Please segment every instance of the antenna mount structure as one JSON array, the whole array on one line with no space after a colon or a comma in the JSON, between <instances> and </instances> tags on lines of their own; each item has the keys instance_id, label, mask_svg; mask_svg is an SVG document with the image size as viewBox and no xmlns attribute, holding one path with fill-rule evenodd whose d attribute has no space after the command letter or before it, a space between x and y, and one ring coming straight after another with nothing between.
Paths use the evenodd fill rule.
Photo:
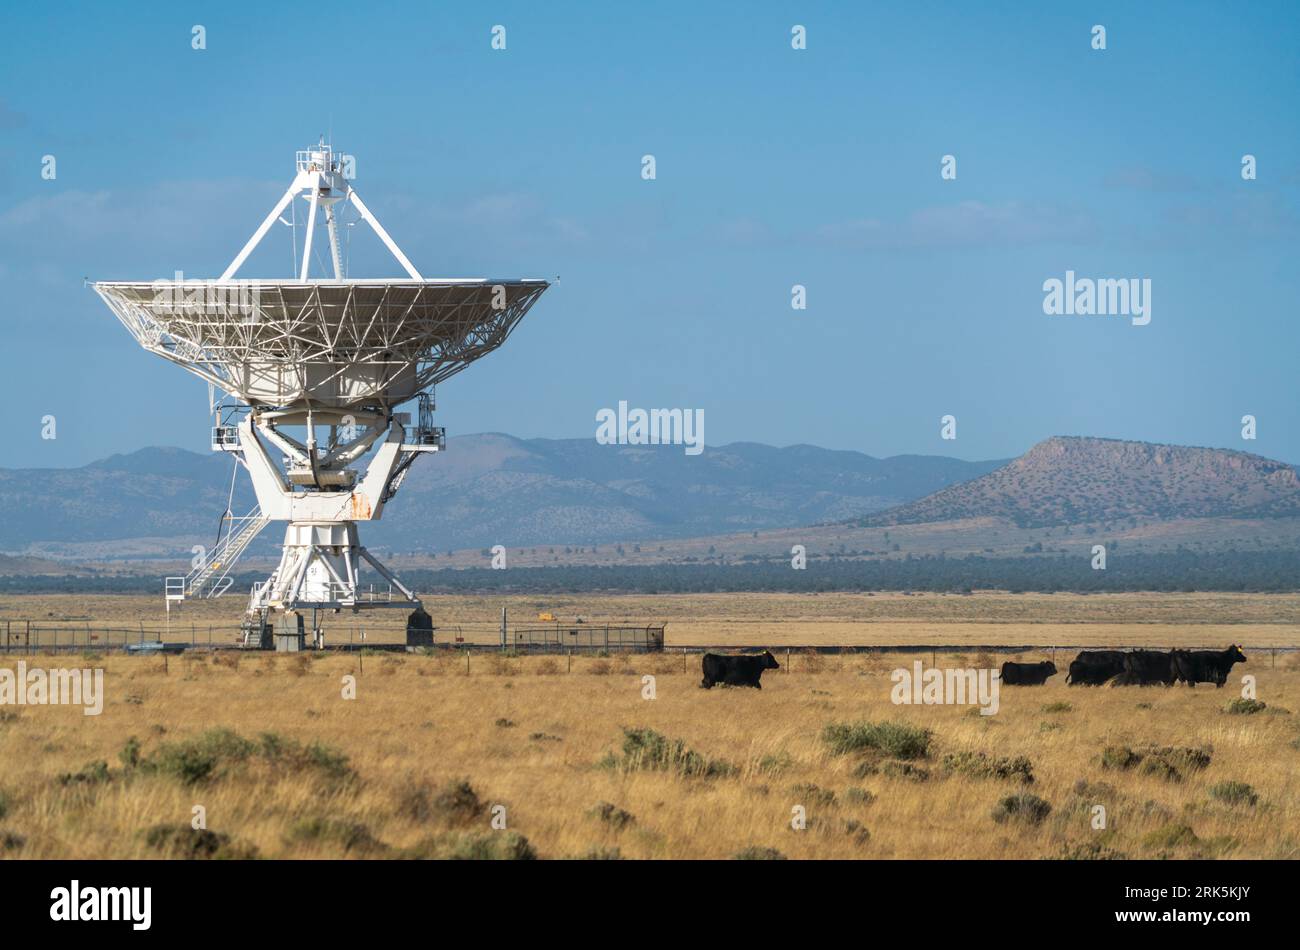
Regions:
<instances>
[{"instance_id":1,"label":"antenna mount structure","mask_svg":"<svg viewBox=\"0 0 1300 950\"><path fill-rule=\"evenodd\" d=\"M280 563L267 581L252 586L244 643L290 650L305 646L304 619L310 612L314 645L324 645L315 617L325 610L420 606L420 599L359 542L358 524L379 519L416 457L446 449L444 429L432 425L434 386L501 345L550 283L543 279L423 278L351 186L353 158L335 154L325 142L297 154L294 181L218 279L93 283L94 289L143 348L185 368L234 400L215 402L212 450L231 453L250 476L259 505L231 523L221 543L203 555L188 576L167 578L167 603L220 595L230 588L233 563L270 521L287 521ZM309 203L299 273L291 280L248 280L235 277L288 205L299 195ZM354 280L345 275L339 249L338 215L349 203L378 236L407 275L403 278ZM324 219L333 277L311 278L313 233L319 216ZM416 422L396 407L414 399L420 404ZM361 580L367 570L378 577L380 591ZM352 467L370 455L364 472Z\"/></svg>"}]
</instances>

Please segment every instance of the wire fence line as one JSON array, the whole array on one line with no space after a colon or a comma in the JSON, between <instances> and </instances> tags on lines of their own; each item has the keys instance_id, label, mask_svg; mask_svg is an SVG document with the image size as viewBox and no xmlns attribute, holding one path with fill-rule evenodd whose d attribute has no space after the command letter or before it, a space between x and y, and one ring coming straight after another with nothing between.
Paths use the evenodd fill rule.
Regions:
<instances>
[{"instance_id":1,"label":"wire fence line","mask_svg":"<svg viewBox=\"0 0 1300 950\"><path fill-rule=\"evenodd\" d=\"M386 650L416 648L490 650L538 653L659 652L664 649L665 624L551 624L504 628L498 623L475 621L430 629L389 624L332 626L325 637L325 648L348 650L372 648ZM247 649L245 628L234 625L185 624L117 626L100 624L93 621L21 620L0 620L0 653L26 653L70 651L155 652L161 648L174 652L186 649Z\"/></svg>"},{"instance_id":2,"label":"wire fence line","mask_svg":"<svg viewBox=\"0 0 1300 950\"><path fill-rule=\"evenodd\" d=\"M431 640L422 640L423 646L410 645L411 634L428 636L430 631L385 624L333 627L325 641L327 651L406 651L426 649L442 652L575 655L607 655L633 653L667 653L685 656L707 653L753 653L768 649L790 662L800 657L847 655L915 655L938 667L941 657L963 657L979 654L1003 657L1036 653L1053 660L1077 652L1103 650L1168 649L1158 644L1111 646L1092 644L1030 643L1026 644L988 643L931 644L905 643L843 644L666 644L665 625L547 624L508 628L503 639L500 623L477 620L464 623L451 623L435 628ZM244 649L244 631L239 626L190 624L111 626L88 621L0 620L0 654L125 652L146 654L192 650ZM1278 656L1300 652L1300 644L1244 644L1244 650L1266 658L1275 669Z\"/></svg>"}]
</instances>

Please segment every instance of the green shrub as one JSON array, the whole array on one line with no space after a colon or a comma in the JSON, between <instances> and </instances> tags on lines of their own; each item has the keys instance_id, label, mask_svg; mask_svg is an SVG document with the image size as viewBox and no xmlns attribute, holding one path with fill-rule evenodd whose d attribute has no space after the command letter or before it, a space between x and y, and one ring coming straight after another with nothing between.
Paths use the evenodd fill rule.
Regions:
<instances>
[{"instance_id":1,"label":"green shrub","mask_svg":"<svg viewBox=\"0 0 1300 950\"><path fill-rule=\"evenodd\" d=\"M1140 766L1141 774L1154 775L1170 781L1181 781L1185 773L1202 770L1211 763L1211 753L1209 749L1186 747L1147 747L1136 750L1123 746L1108 746L1103 752L1101 760L1102 767L1108 769L1127 770Z\"/></svg>"},{"instance_id":2,"label":"green shrub","mask_svg":"<svg viewBox=\"0 0 1300 950\"><path fill-rule=\"evenodd\" d=\"M230 764L246 760L256 749L255 745L229 729L211 729L192 739L161 745L152 756L139 759L138 764L141 771L173 778L186 785L194 785L223 775Z\"/></svg>"},{"instance_id":3,"label":"green shrub","mask_svg":"<svg viewBox=\"0 0 1300 950\"><path fill-rule=\"evenodd\" d=\"M458 779L447 783L431 800L431 809L433 813L455 822L468 822L482 815L487 808L467 779Z\"/></svg>"},{"instance_id":4,"label":"green shrub","mask_svg":"<svg viewBox=\"0 0 1300 950\"><path fill-rule=\"evenodd\" d=\"M1258 803L1258 796L1251 785L1241 782L1229 780L1215 784L1208 789L1209 796L1216 800L1233 805L1244 803L1253 806Z\"/></svg>"},{"instance_id":5,"label":"green shrub","mask_svg":"<svg viewBox=\"0 0 1300 950\"><path fill-rule=\"evenodd\" d=\"M786 856L776 849L767 847L749 846L732 855L734 860L786 860Z\"/></svg>"},{"instance_id":6,"label":"green shrub","mask_svg":"<svg viewBox=\"0 0 1300 950\"><path fill-rule=\"evenodd\" d=\"M844 833L852 839L854 844L861 846L867 843L870 839L870 834L868 829L859 821L855 819L849 819L843 822Z\"/></svg>"},{"instance_id":7,"label":"green shrub","mask_svg":"<svg viewBox=\"0 0 1300 950\"><path fill-rule=\"evenodd\" d=\"M614 767L626 770L654 770L673 771L685 776L723 777L734 774L737 769L724 761L707 759L687 747L683 741L670 739L651 729L639 729L623 727L624 736L621 759L610 754L600 764L606 767Z\"/></svg>"},{"instance_id":8,"label":"green shrub","mask_svg":"<svg viewBox=\"0 0 1300 950\"><path fill-rule=\"evenodd\" d=\"M1074 794L1079 797L1094 800L1108 802L1115 800L1120 796L1113 786L1103 782L1090 782L1085 779L1080 779L1075 782L1073 789Z\"/></svg>"},{"instance_id":9,"label":"green shrub","mask_svg":"<svg viewBox=\"0 0 1300 950\"><path fill-rule=\"evenodd\" d=\"M1064 713L1073 711L1073 706L1069 702L1059 701L1044 704L1041 708L1043 713Z\"/></svg>"},{"instance_id":10,"label":"green shrub","mask_svg":"<svg viewBox=\"0 0 1300 950\"><path fill-rule=\"evenodd\" d=\"M871 751L896 759L917 759L927 756L932 734L930 730L902 723L888 722L875 723L863 721L856 723L832 723L825 726L822 732L822 739L835 755Z\"/></svg>"},{"instance_id":11,"label":"green shrub","mask_svg":"<svg viewBox=\"0 0 1300 950\"><path fill-rule=\"evenodd\" d=\"M220 858L245 859L256 856L256 849L232 848L229 836L204 829L195 829L188 825L159 824L148 829L143 835L147 844L171 857L193 860Z\"/></svg>"},{"instance_id":12,"label":"green shrub","mask_svg":"<svg viewBox=\"0 0 1300 950\"><path fill-rule=\"evenodd\" d=\"M782 751L782 753L765 755L758 761L756 769L761 773L774 775L786 771L794 764L790 756Z\"/></svg>"},{"instance_id":13,"label":"green shrub","mask_svg":"<svg viewBox=\"0 0 1300 950\"><path fill-rule=\"evenodd\" d=\"M537 853L525 836L513 831L455 835L440 843L435 852L435 857L440 860L536 860Z\"/></svg>"},{"instance_id":14,"label":"green shrub","mask_svg":"<svg viewBox=\"0 0 1300 950\"><path fill-rule=\"evenodd\" d=\"M1007 757L994 757L982 752L962 751L945 755L940 763L947 771L978 778L1014 779L1025 784L1031 784L1034 780L1031 761L1025 756Z\"/></svg>"},{"instance_id":15,"label":"green shrub","mask_svg":"<svg viewBox=\"0 0 1300 950\"><path fill-rule=\"evenodd\" d=\"M310 767L332 779L342 779L352 774L347 755L316 740L314 740L303 749L300 757L290 757L294 768Z\"/></svg>"},{"instance_id":16,"label":"green shrub","mask_svg":"<svg viewBox=\"0 0 1300 950\"><path fill-rule=\"evenodd\" d=\"M1057 857L1060 860L1127 860L1127 854L1110 848L1098 841L1093 840L1062 845Z\"/></svg>"},{"instance_id":17,"label":"green shrub","mask_svg":"<svg viewBox=\"0 0 1300 950\"><path fill-rule=\"evenodd\" d=\"M385 850L386 846L373 837L370 831L364 824L324 817L312 817L298 820L290 828L286 836L288 843L315 843L338 844L345 852L364 854Z\"/></svg>"},{"instance_id":18,"label":"green shrub","mask_svg":"<svg viewBox=\"0 0 1300 950\"><path fill-rule=\"evenodd\" d=\"M1168 781L1177 782L1181 781L1183 776L1179 769L1167 760L1159 757L1149 757L1143 759L1140 765L1141 774L1158 777Z\"/></svg>"},{"instance_id":19,"label":"green shrub","mask_svg":"<svg viewBox=\"0 0 1300 950\"><path fill-rule=\"evenodd\" d=\"M62 786L97 785L109 781L110 775L107 762L101 760L89 764L77 772L71 773L65 773L59 776L58 781Z\"/></svg>"},{"instance_id":20,"label":"green shrub","mask_svg":"<svg viewBox=\"0 0 1300 950\"><path fill-rule=\"evenodd\" d=\"M791 786L790 791L800 803L827 806L834 805L836 796L833 790L825 789L811 783L802 783Z\"/></svg>"},{"instance_id":21,"label":"green shrub","mask_svg":"<svg viewBox=\"0 0 1300 950\"><path fill-rule=\"evenodd\" d=\"M132 737L119 755L125 765L143 773L172 778L186 785L195 785L224 778L234 769L253 759L260 759L277 771L291 773L312 770L331 780L340 780L352 775L347 756L315 740L305 747L295 740L272 733L263 733L256 742L244 738L229 729L215 728L189 739L162 744L150 755L142 755L139 743Z\"/></svg>"},{"instance_id":22,"label":"green shrub","mask_svg":"<svg viewBox=\"0 0 1300 950\"><path fill-rule=\"evenodd\" d=\"M141 742L134 736L130 736L119 753L119 760L125 769L135 769L139 764L141 756Z\"/></svg>"},{"instance_id":23,"label":"green shrub","mask_svg":"<svg viewBox=\"0 0 1300 950\"><path fill-rule=\"evenodd\" d=\"M916 782L926 782L930 776L929 770L918 766L910 762L890 760L883 763L880 770L883 775L887 777L904 779Z\"/></svg>"},{"instance_id":24,"label":"green shrub","mask_svg":"<svg viewBox=\"0 0 1300 950\"><path fill-rule=\"evenodd\" d=\"M593 847L583 854L575 856L576 860L593 861L610 861L623 860L620 849L616 847L611 848Z\"/></svg>"},{"instance_id":25,"label":"green shrub","mask_svg":"<svg viewBox=\"0 0 1300 950\"><path fill-rule=\"evenodd\" d=\"M1255 699L1237 698L1228 703L1224 708L1224 712L1229 714L1246 715L1254 714L1265 710L1267 707L1266 703Z\"/></svg>"},{"instance_id":26,"label":"green shrub","mask_svg":"<svg viewBox=\"0 0 1300 950\"><path fill-rule=\"evenodd\" d=\"M1103 769L1127 770L1137 764L1141 758L1129 748L1125 746L1106 746L1101 757L1101 765Z\"/></svg>"},{"instance_id":27,"label":"green shrub","mask_svg":"<svg viewBox=\"0 0 1300 950\"><path fill-rule=\"evenodd\" d=\"M1199 841L1192 828L1186 824L1174 823L1168 823L1150 832L1143 837L1143 845L1150 849L1162 849L1194 844Z\"/></svg>"},{"instance_id":28,"label":"green shrub","mask_svg":"<svg viewBox=\"0 0 1300 950\"><path fill-rule=\"evenodd\" d=\"M857 804L870 804L875 801L876 796L868 790L854 786L846 789L843 796L846 802Z\"/></svg>"},{"instance_id":29,"label":"green shrub","mask_svg":"<svg viewBox=\"0 0 1300 950\"><path fill-rule=\"evenodd\" d=\"M591 810L590 814L616 830L621 830L625 827L635 822L635 817L629 812L609 802L601 801Z\"/></svg>"},{"instance_id":30,"label":"green shrub","mask_svg":"<svg viewBox=\"0 0 1300 950\"><path fill-rule=\"evenodd\" d=\"M1015 821L1031 824L1041 823L1051 811L1050 804L1038 796L1025 792L1021 792L1001 798L992 811L992 818L999 823Z\"/></svg>"}]
</instances>

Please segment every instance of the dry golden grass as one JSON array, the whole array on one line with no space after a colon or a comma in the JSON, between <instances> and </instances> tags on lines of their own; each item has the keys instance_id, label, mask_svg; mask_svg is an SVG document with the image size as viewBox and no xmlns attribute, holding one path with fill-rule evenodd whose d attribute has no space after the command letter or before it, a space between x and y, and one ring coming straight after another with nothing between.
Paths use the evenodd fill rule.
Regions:
<instances>
[{"instance_id":1,"label":"dry golden grass","mask_svg":"<svg viewBox=\"0 0 1300 950\"><path fill-rule=\"evenodd\" d=\"M1248 716L1222 712L1235 688L1067 688L1059 675L1046 688L1003 688L998 715L983 718L959 707L906 707L891 705L889 670L911 664L915 656L796 656L787 669L767 673L763 689L698 689L699 659L670 655L572 659L477 656L439 656L169 658L111 657L77 662L105 667L107 702L98 718L68 707L7 708L0 722L1 847L17 858L157 856L145 833L156 824L188 826L194 805L206 808L208 828L265 857L473 854L508 839L490 827L491 804L505 805L506 824L544 857L582 856L612 849L629 858L725 858L750 847L775 849L792 858L1048 858L1097 846L1129 856L1300 857L1300 727L1286 709L1300 710L1300 669L1257 656L1234 673L1255 675L1268 710ZM268 767L255 757L223 779L195 784L121 765L118 753L134 735L144 756L219 726L253 739L266 730L305 744L318 739L346 754L353 776L339 781L314 766ZM933 730L932 751L914 764L931 773L925 783L881 773L857 775L858 757L832 755L820 735L828 722L899 721ZM944 773L942 755L963 750L1030 758L1036 780L1026 789L1052 805L1041 825L997 824L990 815L999 800L1022 789L1013 781ZM716 779L598 765L623 742L621 726L653 729L737 770ZM1210 765L1176 782L1135 771L1105 771L1098 762L1107 745L1213 747ZM485 810L458 815L430 802L438 788L467 777ZM1209 788L1227 781L1248 783L1259 797L1255 805L1213 801ZM58 778L99 759L110 764L107 782L61 784ZM1088 805L1108 805L1109 830L1092 830ZM940 666L984 662L973 654L939 654ZM808 830L790 828L793 806L807 808ZM357 675L357 699L342 699L343 676ZM655 675L657 699L642 699L643 674ZM1074 792L1080 780L1114 787ZM53 657L28 657L29 664L56 665ZM1192 828L1192 838L1171 832L1178 824Z\"/></svg>"}]
</instances>

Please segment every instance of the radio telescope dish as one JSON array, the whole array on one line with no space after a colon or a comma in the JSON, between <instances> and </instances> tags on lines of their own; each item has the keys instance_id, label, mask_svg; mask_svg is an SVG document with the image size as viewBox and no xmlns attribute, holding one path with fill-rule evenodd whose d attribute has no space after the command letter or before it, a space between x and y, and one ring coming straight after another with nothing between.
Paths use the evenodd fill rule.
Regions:
<instances>
[{"instance_id":1,"label":"radio telescope dish","mask_svg":"<svg viewBox=\"0 0 1300 950\"><path fill-rule=\"evenodd\" d=\"M177 363L249 405L280 408L392 407L408 400L500 346L549 284L545 280L494 279L353 281L335 280L207 284L203 282L95 283L95 289L145 349Z\"/></svg>"},{"instance_id":2,"label":"radio telescope dish","mask_svg":"<svg viewBox=\"0 0 1300 950\"><path fill-rule=\"evenodd\" d=\"M289 521L280 565L265 584L254 585L246 642L265 646L274 628L279 649L302 647L304 610L418 605L420 600L359 544L355 522L378 519L416 457L445 448L443 429L432 426L433 387L500 346L549 285L544 279L423 278L350 184L353 161L322 143L297 155L294 181L218 280L96 281L94 289L143 348L179 365L235 398L240 407L215 420L213 450L231 452L249 473L260 505L243 518L232 518L225 537L186 578L168 578L167 603L225 592L234 562L270 520ZM234 276L275 223L299 196L309 202L297 280L241 280ZM406 278L353 280L344 273L336 211L350 205L375 232L407 274ZM318 212L324 213L333 277L311 279L312 244ZM387 596L365 595L357 573L365 563L388 583ZM394 408L418 397L419 422ZM347 467L378 446L364 475ZM284 466L273 463L266 442L283 452ZM281 626L288 614L297 614L297 630ZM285 430L306 430L296 438Z\"/></svg>"}]
</instances>

